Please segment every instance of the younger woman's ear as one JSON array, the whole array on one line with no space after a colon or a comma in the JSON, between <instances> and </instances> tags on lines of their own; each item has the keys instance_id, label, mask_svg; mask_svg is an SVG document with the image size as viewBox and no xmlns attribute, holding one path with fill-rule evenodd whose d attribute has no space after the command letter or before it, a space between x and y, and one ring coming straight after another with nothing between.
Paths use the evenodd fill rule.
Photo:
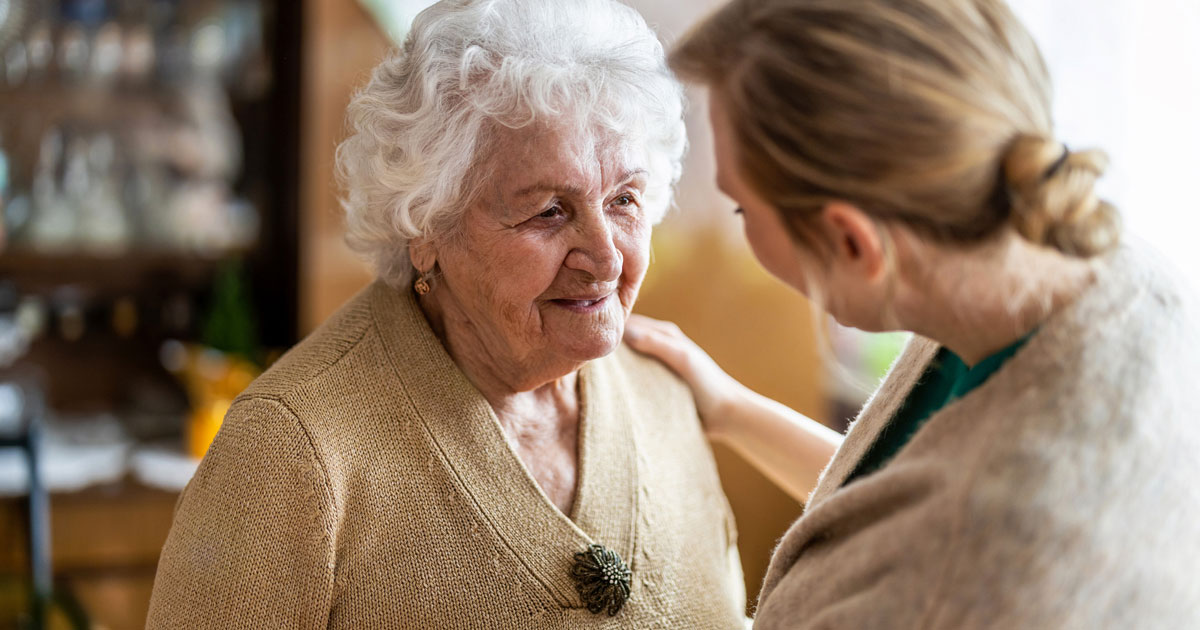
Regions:
<instances>
[{"instance_id":1,"label":"younger woman's ear","mask_svg":"<svg viewBox=\"0 0 1200 630\"><path fill-rule=\"evenodd\" d=\"M426 273L435 266L437 261L437 254L435 245L430 239L422 238L410 240L408 250L411 263L418 274Z\"/></svg>"},{"instance_id":2,"label":"younger woman's ear","mask_svg":"<svg viewBox=\"0 0 1200 630\"><path fill-rule=\"evenodd\" d=\"M832 262L859 271L867 281L878 279L883 273L886 267L883 240L878 224L867 214L852 204L839 201L834 201L827 204L820 213L820 222L831 242Z\"/></svg>"}]
</instances>

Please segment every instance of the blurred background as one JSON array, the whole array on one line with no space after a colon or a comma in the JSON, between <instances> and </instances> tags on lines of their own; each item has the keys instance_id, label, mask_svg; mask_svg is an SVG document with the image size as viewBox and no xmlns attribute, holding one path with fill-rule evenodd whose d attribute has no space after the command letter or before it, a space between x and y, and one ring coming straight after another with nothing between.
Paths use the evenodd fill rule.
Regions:
<instances>
[{"instance_id":1,"label":"blurred background","mask_svg":"<svg viewBox=\"0 0 1200 630\"><path fill-rule=\"evenodd\" d=\"M141 628L174 501L196 467L231 400L249 381L371 279L370 271L343 245L332 168L349 97L427 1L417 0L0 0L0 464L0 627ZM1130 230L1162 251L1194 282L1200 279L1200 249L1193 245L1200 208L1190 185L1200 165L1200 0L1017 0L1014 4L1043 47L1058 85L1057 118L1063 140L1077 148L1097 146L1110 150L1114 166L1101 191L1123 207ZM758 390L841 430L904 342L903 335L866 335L814 317L807 304L764 273L747 252L730 202L715 190L704 94L692 90L688 120L692 144L675 211L655 232L654 260L637 309L678 323L734 375ZM730 452L717 448L718 464L738 520L748 591L753 601L775 541L802 509ZM630 0L669 44L720 0Z\"/></svg>"}]
</instances>

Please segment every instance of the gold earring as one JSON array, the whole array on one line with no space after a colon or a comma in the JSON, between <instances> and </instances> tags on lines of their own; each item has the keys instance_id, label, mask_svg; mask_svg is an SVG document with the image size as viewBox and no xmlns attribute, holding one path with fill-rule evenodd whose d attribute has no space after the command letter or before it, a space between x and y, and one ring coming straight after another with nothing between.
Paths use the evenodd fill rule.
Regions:
<instances>
[{"instance_id":1,"label":"gold earring","mask_svg":"<svg viewBox=\"0 0 1200 630\"><path fill-rule=\"evenodd\" d=\"M426 274L422 274L414 283L413 287L416 293L420 296L426 295L432 290Z\"/></svg>"}]
</instances>

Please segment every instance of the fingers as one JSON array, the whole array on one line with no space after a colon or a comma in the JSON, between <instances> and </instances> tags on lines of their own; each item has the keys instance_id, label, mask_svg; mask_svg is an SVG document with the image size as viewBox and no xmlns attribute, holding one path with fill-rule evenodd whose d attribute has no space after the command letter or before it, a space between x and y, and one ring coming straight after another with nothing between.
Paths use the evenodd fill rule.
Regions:
<instances>
[{"instance_id":1,"label":"fingers","mask_svg":"<svg viewBox=\"0 0 1200 630\"><path fill-rule=\"evenodd\" d=\"M634 334L638 334L642 332L651 331L677 338L688 338L674 322L664 320L660 320L637 314L632 314L629 318L627 324L627 331L631 328L634 330Z\"/></svg>"},{"instance_id":2,"label":"fingers","mask_svg":"<svg viewBox=\"0 0 1200 630\"><path fill-rule=\"evenodd\" d=\"M625 341L636 350L657 358L683 377L690 373L690 341L671 324L674 330L657 324L666 323L641 317L636 322L632 316L626 326Z\"/></svg>"}]
</instances>

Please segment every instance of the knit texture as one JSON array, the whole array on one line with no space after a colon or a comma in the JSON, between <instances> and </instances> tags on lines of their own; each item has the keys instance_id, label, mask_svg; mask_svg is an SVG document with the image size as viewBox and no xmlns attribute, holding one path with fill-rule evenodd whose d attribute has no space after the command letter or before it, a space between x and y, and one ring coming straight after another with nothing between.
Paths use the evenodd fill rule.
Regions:
<instances>
[{"instance_id":1,"label":"knit texture","mask_svg":"<svg viewBox=\"0 0 1200 630\"><path fill-rule=\"evenodd\" d=\"M409 628L434 629L743 628L745 599L733 521L688 388L662 365L624 348L581 369L580 479L574 511L568 519L548 500L510 446L491 408L446 354L412 298L376 282L279 361L236 400L210 450L178 503L175 521L159 562L148 622L148 628ZM595 543L616 551L632 570L630 599L616 616L589 613L570 575L575 555Z\"/></svg>"},{"instance_id":2,"label":"knit texture","mask_svg":"<svg viewBox=\"0 0 1200 630\"><path fill-rule=\"evenodd\" d=\"M1026 345L983 385L934 414L885 468L841 486L908 394L939 349L930 340L914 338L854 425L815 489L805 513L784 537L769 567L754 626L760 630L825 628L884 629L1054 629L1103 630L1200 628L1200 332L1200 314L1194 298L1147 254L1127 247L1102 260L1096 285L1045 323Z\"/></svg>"}]
</instances>

